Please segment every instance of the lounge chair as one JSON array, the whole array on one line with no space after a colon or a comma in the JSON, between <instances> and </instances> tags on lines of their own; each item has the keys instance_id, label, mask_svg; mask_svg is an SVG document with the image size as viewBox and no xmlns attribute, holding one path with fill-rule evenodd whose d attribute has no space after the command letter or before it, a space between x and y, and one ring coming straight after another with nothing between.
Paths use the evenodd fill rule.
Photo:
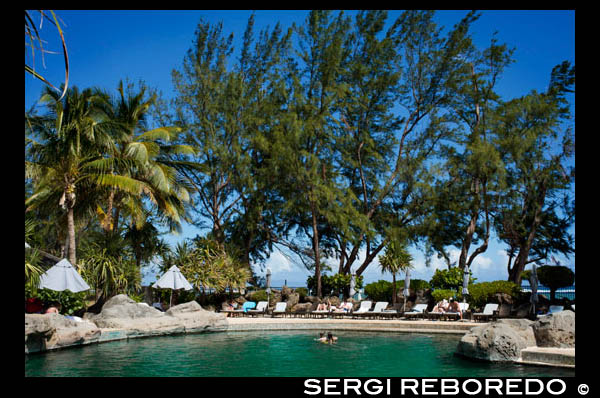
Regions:
<instances>
[{"instance_id":1,"label":"lounge chair","mask_svg":"<svg viewBox=\"0 0 600 398\"><path fill-rule=\"evenodd\" d=\"M469 303L458 302L459 306L461 312L450 311L446 312L431 312L427 314L428 319L453 320L457 320L461 318L461 313L462 313L464 320L464 315L466 311L467 311L469 307Z\"/></svg>"},{"instance_id":2,"label":"lounge chair","mask_svg":"<svg viewBox=\"0 0 600 398\"><path fill-rule=\"evenodd\" d=\"M247 315L252 316L258 315L260 314L264 315L266 313L268 306L268 302L266 301L259 301L255 309L251 309L247 311Z\"/></svg>"},{"instance_id":3,"label":"lounge chair","mask_svg":"<svg viewBox=\"0 0 600 398\"><path fill-rule=\"evenodd\" d=\"M278 302L275 307L271 313L271 317L273 317L277 315L285 315L288 313L286 312L287 306L287 302Z\"/></svg>"},{"instance_id":4,"label":"lounge chair","mask_svg":"<svg viewBox=\"0 0 600 398\"><path fill-rule=\"evenodd\" d=\"M353 318L356 316L361 316L361 314L367 313L370 309L372 305L372 302L370 301L362 301L359 308L355 312L354 310L351 314Z\"/></svg>"},{"instance_id":5,"label":"lounge chair","mask_svg":"<svg viewBox=\"0 0 600 398\"><path fill-rule=\"evenodd\" d=\"M233 310L224 310L220 311L223 313L227 313L231 314L232 317L246 315L247 311L256 307L256 302L246 301L243 305L241 309Z\"/></svg>"},{"instance_id":6,"label":"lounge chair","mask_svg":"<svg viewBox=\"0 0 600 398\"><path fill-rule=\"evenodd\" d=\"M382 316L383 312L388 305L388 302L376 302L375 306L374 306L373 310L364 312L359 314L360 317L370 317L368 318Z\"/></svg>"},{"instance_id":7,"label":"lounge chair","mask_svg":"<svg viewBox=\"0 0 600 398\"><path fill-rule=\"evenodd\" d=\"M319 317L322 318L331 314L333 312L330 310L313 310L315 311L310 311L309 313L311 317L315 318Z\"/></svg>"},{"instance_id":8,"label":"lounge chair","mask_svg":"<svg viewBox=\"0 0 600 398\"><path fill-rule=\"evenodd\" d=\"M476 321L480 319L489 320L489 318L493 318L497 317L497 313L498 305L497 303L488 303L484 308L484 309L482 313L473 313L473 319Z\"/></svg>"},{"instance_id":9,"label":"lounge chair","mask_svg":"<svg viewBox=\"0 0 600 398\"><path fill-rule=\"evenodd\" d=\"M428 305L426 304L418 304L409 311L404 312L404 317L409 318L418 318L423 317L425 316Z\"/></svg>"}]
</instances>

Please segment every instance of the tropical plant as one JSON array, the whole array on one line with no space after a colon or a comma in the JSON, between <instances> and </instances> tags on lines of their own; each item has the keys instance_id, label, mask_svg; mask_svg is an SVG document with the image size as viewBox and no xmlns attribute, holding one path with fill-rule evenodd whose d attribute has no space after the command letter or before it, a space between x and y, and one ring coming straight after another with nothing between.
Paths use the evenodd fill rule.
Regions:
<instances>
[{"instance_id":1,"label":"tropical plant","mask_svg":"<svg viewBox=\"0 0 600 398\"><path fill-rule=\"evenodd\" d=\"M69 89L66 96L61 100L55 92L47 88L39 101L48 105L48 114L44 116L37 116L30 118L28 147L31 160L26 160L26 178L31 178L35 184L34 192L26 201L27 211L42 207L54 208L60 207L66 211L68 236L68 259L72 264L76 264L76 240L75 209L77 204L80 208L90 205L85 200L87 193L87 199L92 198L90 191L94 191L94 184L111 184L102 179L102 175L89 168L91 162L101 157L102 152L108 150L112 145L112 140L105 130L107 119L97 106L99 98L90 88L80 92L76 87Z\"/></svg>"},{"instance_id":2,"label":"tropical plant","mask_svg":"<svg viewBox=\"0 0 600 398\"><path fill-rule=\"evenodd\" d=\"M457 267L452 267L448 269L436 269L436 270L430 281L431 287L435 289L451 289L460 290L463 284L464 280L464 271ZM469 284L473 283L476 279L469 275Z\"/></svg>"},{"instance_id":3,"label":"tropical plant","mask_svg":"<svg viewBox=\"0 0 600 398\"><path fill-rule=\"evenodd\" d=\"M42 39L33 19L31 11L25 10L25 46L30 48L32 61L30 66L25 61L25 71L41 81L61 94L60 99L65 95L68 87L69 75L69 59L65 41L61 26L56 15L53 10L48 10L52 16L51 20L45 10L37 10L40 15L40 31L44 20L45 20L56 27L60 36L63 52L65 64L65 81L63 85L62 91L57 88L41 75L35 71L35 57L36 47L39 48L42 58L44 64L44 53L52 53L44 48L45 40ZM26 55L29 53L26 50Z\"/></svg>"},{"instance_id":4,"label":"tropical plant","mask_svg":"<svg viewBox=\"0 0 600 398\"><path fill-rule=\"evenodd\" d=\"M396 273L402 271L406 272L412 268L412 263L413 257L408 251L407 245L397 240L391 240L386 247L384 255L380 257L379 261L381 266L382 273L388 272L392 274L393 281L392 284L393 289L392 298L392 304L396 304Z\"/></svg>"}]
</instances>

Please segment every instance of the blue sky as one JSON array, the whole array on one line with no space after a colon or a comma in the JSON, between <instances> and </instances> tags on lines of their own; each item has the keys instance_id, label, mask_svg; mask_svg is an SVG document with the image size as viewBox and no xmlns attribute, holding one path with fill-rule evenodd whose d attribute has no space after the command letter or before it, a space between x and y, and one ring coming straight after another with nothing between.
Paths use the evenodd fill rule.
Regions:
<instances>
[{"instance_id":1,"label":"blue sky","mask_svg":"<svg viewBox=\"0 0 600 398\"><path fill-rule=\"evenodd\" d=\"M62 19L70 63L70 86L87 87L98 86L114 92L120 79L143 80L150 86L157 88L169 99L173 95L171 71L181 65L185 54L191 45L195 29L201 17L212 23L223 22L225 33L233 32L238 49L248 18L253 11L210 10L206 11L157 10L153 11L85 10L81 11L61 10L56 13ZM491 11L482 11L482 16L473 26L475 44L485 47L496 30L499 42L516 48L514 55L516 62L506 71L497 87L500 94L505 98L521 96L533 89L540 91L546 88L552 67L566 59L575 64L575 11ZM506 256L503 246L494 240L487 251L475 259L474 272L479 281L507 279ZM285 280L292 286L304 285L309 272L291 262L276 251L267 263L273 272L273 285L281 285ZM278 11L256 10L255 31L267 26L273 27L279 20L285 30L294 22L302 23L309 12L288 10ZM40 54L36 53L35 69L56 86L65 80L62 55L47 54L44 58L45 69L42 65ZM440 261L434 260L430 268L426 268L422 253L414 250L415 268L412 277L429 280L436 268L446 266ZM35 104L41 93L42 83L26 74L25 79L25 109ZM41 35L47 41L45 48L60 53L61 49L55 28L46 22L41 29ZM450 28L468 12L463 10L437 12L436 19L440 25ZM180 236L164 236L170 244L206 232L185 225ZM383 279L391 280L391 275L382 275L376 263L372 264L364 275L367 282ZM573 255L569 260L558 257L565 265L574 267L575 259ZM393 21L402 11L389 11L388 23Z\"/></svg>"}]
</instances>

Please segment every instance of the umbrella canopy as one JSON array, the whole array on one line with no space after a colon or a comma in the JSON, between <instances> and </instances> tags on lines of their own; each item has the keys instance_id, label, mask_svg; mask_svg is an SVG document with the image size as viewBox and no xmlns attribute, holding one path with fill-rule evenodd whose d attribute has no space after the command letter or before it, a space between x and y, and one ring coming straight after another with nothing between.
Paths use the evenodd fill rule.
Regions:
<instances>
[{"instance_id":1,"label":"umbrella canopy","mask_svg":"<svg viewBox=\"0 0 600 398\"><path fill-rule=\"evenodd\" d=\"M191 290L192 286L186 279L178 268L174 264L163 276L152 285L155 288L166 288L174 290L184 289L185 290Z\"/></svg>"},{"instance_id":2,"label":"umbrella canopy","mask_svg":"<svg viewBox=\"0 0 600 398\"><path fill-rule=\"evenodd\" d=\"M67 259L63 259L56 264L43 274L40 277L40 281L39 288L45 288L56 291L61 291L68 290L74 293L89 290L90 286L85 282L70 262Z\"/></svg>"}]
</instances>

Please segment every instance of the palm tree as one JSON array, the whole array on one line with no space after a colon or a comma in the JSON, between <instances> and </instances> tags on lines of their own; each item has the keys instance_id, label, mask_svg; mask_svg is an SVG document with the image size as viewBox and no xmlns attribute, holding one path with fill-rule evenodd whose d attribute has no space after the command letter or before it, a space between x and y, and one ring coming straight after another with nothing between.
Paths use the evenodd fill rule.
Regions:
<instances>
[{"instance_id":1,"label":"palm tree","mask_svg":"<svg viewBox=\"0 0 600 398\"><path fill-rule=\"evenodd\" d=\"M72 264L76 264L75 215L78 188L98 175L89 172L86 166L100 156L101 152L113 144L103 128L105 118L95 105L98 99L89 88L81 92L76 87L70 88L62 101L57 93L47 87L39 102L48 104L48 115L29 118L29 133L38 140L29 139L30 160L26 161L26 177L35 180L34 193L26 199L27 211L42 206L48 206L51 201L53 206L59 205L67 213L68 245L68 259Z\"/></svg>"},{"instance_id":2,"label":"palm tree","mask_svg":"<svg viewBox=\"0 0 600 398\"><path fill-rule=\"evenodd\" d=\"M110 117L112 124L111 134L115 144L112 152L106 157L95 162L94 166L105 172L105 180L118 181L125 176L145 183L142 195L131 195L124 191L112 188L109 193L105 213L98 208L102 226L108 232L118 232L120 212L125 209L132 220L132 224L140 228L145 222L145 216L143 198L148 198L156 207L163 221L168 224L171 230L179 230L181 218L186 214L185 203L189 201L188 187L179 176L176 168L182 163L168 159L169 154L187 154L195 152L190 146L172 144L182 130L177 127L160 127L146 131L147 124L146 120L150 107L156 102L156 94L146 98L146 87L142 85L138 92L133 92L133 85L128 85L125 91L122 80L118 87L118 96L112 97L104 93L102 106L105 113Z\"/></svg>"},{"instance_id":3,"label":"palm tree","mask_svg":"<svg viewBox=\"0 0 600 398\"><path fill-rule=\"evenodd\" d=\"M401 271L405 271L408 269L412 268L412 263L413 258L408 251L406 245L407 244L392 240L386 247L384 255L378 259L381 265L382 273L389 272L392 274L393 280L393 289L392 304L396 305L396 274Z\"/></svg>"}]
</instances>

